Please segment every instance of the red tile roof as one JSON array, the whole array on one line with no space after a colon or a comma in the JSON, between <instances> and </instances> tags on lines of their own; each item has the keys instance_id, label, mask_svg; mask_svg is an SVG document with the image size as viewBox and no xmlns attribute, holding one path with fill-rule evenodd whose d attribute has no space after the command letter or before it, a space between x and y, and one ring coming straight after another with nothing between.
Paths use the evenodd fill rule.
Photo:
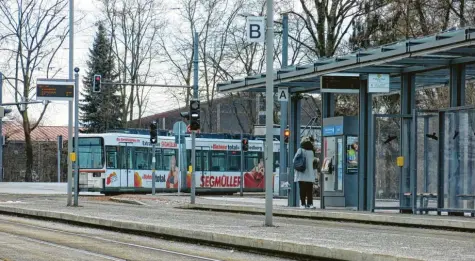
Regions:
<instances>
[{"instance_id":1,"label":"red tile roof","mask_svg":"<svg viewBox=\"0 0 475 261\"><path fill-rule=\"evenodd\" d=\"M64 141L68 140L68 126L39 126L33 130L31 134L32 141L57 141L57 136L62 135ZM23 128L21 124L17 123L7 122L3 122L3 133L9 141L25 141Z\"/></svg>"}]
</instances>

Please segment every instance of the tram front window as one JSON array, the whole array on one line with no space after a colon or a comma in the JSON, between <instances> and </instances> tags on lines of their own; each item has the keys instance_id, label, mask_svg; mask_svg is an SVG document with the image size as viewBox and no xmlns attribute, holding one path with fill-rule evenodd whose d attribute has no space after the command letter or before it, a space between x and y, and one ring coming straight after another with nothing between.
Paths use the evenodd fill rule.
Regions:
<instances>
[{"instance_id":1,"label":"tram front window","mask_svg":"<svg viewBox=\"0 0 475 261\"><path fill-rule=\"evenodd\" d=\"M104 154L103 139L99 138L79 137L79 167L82 169L102 169L104 164L103 165L104 159Z\"/></svg>"}]
</instances>

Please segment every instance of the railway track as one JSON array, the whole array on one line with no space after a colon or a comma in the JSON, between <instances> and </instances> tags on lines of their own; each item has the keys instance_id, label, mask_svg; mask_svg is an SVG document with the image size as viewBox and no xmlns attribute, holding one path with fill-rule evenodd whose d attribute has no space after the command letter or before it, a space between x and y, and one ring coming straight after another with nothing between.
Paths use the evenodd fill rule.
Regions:
<instances>
[{"instance_id":1,"label":"railway track","mask_svg":"<svg viewBox=\"0 0 475 261\"><path fill-rule=\"evenodd\" d=\"M172 250L165 248L157 247L151 244L136 242L128 235L124 235L120 238L119 233L113 232L105 232L102 236L97 230L93 230L81 228L74 228L80 231L78 231L47 227L29 223L28 220L15 221L13 218L0 216L0 260L30 260L28 256L37 256L39 261L48 252L59 260L78 260L79 256L81 260L112 260L116 261L129 260L181 260L214 261L223 260L200 255L192 254L187 251ZM22 255L18 248L21 245L26 246ZM8 249L13 253L17 253L16 255L8 257ZM39 251L34 250L36 245Z\"/></svg>"}]
</instances>

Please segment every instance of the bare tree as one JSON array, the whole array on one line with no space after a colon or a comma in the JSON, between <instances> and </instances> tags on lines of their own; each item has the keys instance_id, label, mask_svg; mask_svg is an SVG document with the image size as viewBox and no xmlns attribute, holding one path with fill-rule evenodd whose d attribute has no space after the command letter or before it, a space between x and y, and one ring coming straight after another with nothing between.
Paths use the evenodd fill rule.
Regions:
<instances>
[{"instance_id":1,"label":"bare tree","mask_svg":"<svg viewBox=\"0 0 475 261\"><path fill-rule=\"evenodd\" d=\"M41 1L33 1L5 0L0 2L0 24L3 28L2 34L7 37L7 48L1 50L9 57L14 57L15 62L14 69L14 76L6 76L9 84L13 87L14 91L15 101L18 102L23 99L27 101L33 99L35 92L34 77L39 73L41 68L45 68L47 78L54 75L57 71L51 75L51 68L56 54L65 40L68 30L65 23L68 0ZM25 137L25 149L27 154L25 181L32 181L33 151L31 133L40 123L46 111L47 104L41 110L39 118L35 121L30 119L28 106L21 113L23 130Z\"/></svg>"},{"instance_id":2,"label":"bare tree","mask_svg":"<svg viewBox=\"0 0 475 261\"><path fill-rule=\"evenodd\" d=\"M152 80L157 76L152 73L152 66L158 59L159 49L156 43L165 24L164 20L161 19L162 15L156 15L164 12L161 0L101 0L104 7L107 23L111 31L111 35L114 53L118 61L119 81L137 84ZM135 86L122 86L120 91L121 95L121 110L123 114L122 118L125 127L127 124L127 119L132 120L136 115L139 118L138 125L141 125L140 119L145 111L147 105L150 92L150 88ZM137 106L138 114L133 113L135 106Z\"/></svg>"}]
</instances>

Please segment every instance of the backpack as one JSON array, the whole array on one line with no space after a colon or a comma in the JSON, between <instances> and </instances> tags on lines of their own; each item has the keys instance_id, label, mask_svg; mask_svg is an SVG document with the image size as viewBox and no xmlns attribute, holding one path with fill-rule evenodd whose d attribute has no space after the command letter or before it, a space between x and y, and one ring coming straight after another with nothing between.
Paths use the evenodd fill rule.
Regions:
<instances>
[{"instance_id":1,"label":"backpack","mask_svg":"<svg viewBox=\"0 0 475 261\"><path fill-rule=\"evenodd\" d=\"M296 170L300 172L304 172L306 169L306 158L304 154L303 153L302 149L299 149L297 152L297 154L293 162L294 168Z\"/></svg>"}]
</instances>

